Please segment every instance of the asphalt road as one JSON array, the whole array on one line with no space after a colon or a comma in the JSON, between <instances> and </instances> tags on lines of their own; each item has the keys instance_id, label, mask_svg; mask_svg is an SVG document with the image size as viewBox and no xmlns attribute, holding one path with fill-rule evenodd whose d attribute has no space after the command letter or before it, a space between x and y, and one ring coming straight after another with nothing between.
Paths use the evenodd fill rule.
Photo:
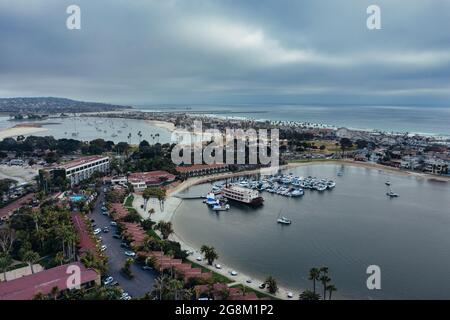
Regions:
<instances>
[{"instance_id":1,"label":"asphalt road","mask_svg":"<svg viewBox=\"0 0 450 320\"><path fill-rule=\"evenodd\" d=\"M134 264L130 267L134 277L130 280L123 276L120 271L124 265L127 257L124 253L125 249L120 246L121 240L113 238L116 228L110 225L111 218L101 214L102 203L104 200L104 195L102 192L97 200L94 210L91 215L91 218L95 220L96 228L98 227L102 228L107 226L111 230L107 233L102 232L97 235L102 237L102 243L107 246L105 253L108 257L108 275L112 276L118 282L120 286L134 298L140 297L152 290L155 281L156 273L151 270L143 270L140 265Z\"/></svg>"}]
</instances>

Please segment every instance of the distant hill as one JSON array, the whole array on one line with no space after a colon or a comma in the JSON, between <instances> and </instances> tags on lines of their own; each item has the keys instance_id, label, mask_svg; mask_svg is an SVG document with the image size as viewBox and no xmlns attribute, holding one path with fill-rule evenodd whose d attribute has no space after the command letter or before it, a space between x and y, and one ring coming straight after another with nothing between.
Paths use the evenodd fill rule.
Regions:
<instances>
[{"instance_id":1,"label":"distant hill","mask_svg":"<svg viewBox=\"0 0 450 320\"><path fill-rule=\"evenodd\" d=\"M128 106L115 105L102 103L77 101L69 99L52 97L37 97L23 98L20 97L16 98L0 98L0 112L7 113L16 114L37 113L41 114L62 113L98 112L105 111L114 111L132 108Z\"/></svg>"}]
</instances>

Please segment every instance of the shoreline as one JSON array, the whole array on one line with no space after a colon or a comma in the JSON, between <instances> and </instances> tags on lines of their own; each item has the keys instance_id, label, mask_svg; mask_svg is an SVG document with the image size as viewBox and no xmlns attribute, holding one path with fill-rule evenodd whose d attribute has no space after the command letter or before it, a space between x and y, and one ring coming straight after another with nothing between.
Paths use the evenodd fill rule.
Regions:
<instances>
[{"instance_id":1,"label":"shoreline","mask_svg":"<svg viewBox=\"0 0 450 320\"><path fill-rule=\"evenodd\" d=\"M175 127L174 123L166 121L154 120L143 120L147 123L149 123L149 124L159 128L165 129L171 133L174 131L175 131L176 127Z\"/></svg>"},{"instance_id":2,"label":"shoreline","mask_svg":"<svg viewBox=\"0 0 450 320\"><path fill-rule=\"evenodd\" d=\"M48 129L40 126L26 125L17 125L12 127L1 129L0 130L0 140L2 140L6 138L10 138L15 137L22 135L28 135L48 131Z\"/></svg>"}]
</instances>

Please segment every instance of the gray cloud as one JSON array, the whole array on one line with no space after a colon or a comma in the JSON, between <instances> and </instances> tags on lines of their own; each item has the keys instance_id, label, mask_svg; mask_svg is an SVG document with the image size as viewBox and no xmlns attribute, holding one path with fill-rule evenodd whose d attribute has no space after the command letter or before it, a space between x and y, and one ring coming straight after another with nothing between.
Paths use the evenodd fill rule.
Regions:
<instances>
[{"instance_id":1,"label":"gray cloud","mask_svg":"<svg viewBox=\"0 0 450 320\"><path fill-rule=\"evenodd\" d=\"M307 1L280 0L264 1L221 0L109 1L82 0L72 1L50 0L42 1L0 0L0 96L57 96L129 104L184 103L288 103L365 104L416 104L447 105L450 97L450 36L447 25L450 17L450 2L443 0L420 1L383 0ZM82 9L82 31L70 31L65 28L66 7L75 2ZM381 6L383 30L369 31L366 27L366 7L373 2Z\"/></svg>"}]
</instances>

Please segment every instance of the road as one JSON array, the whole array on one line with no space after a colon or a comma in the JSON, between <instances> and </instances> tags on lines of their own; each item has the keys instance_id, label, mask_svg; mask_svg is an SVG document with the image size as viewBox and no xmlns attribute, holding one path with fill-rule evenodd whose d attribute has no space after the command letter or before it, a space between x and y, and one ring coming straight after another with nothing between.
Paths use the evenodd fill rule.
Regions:
<instances>
[{"instance_id":1,"label":"road","mask_svg":"<svg viewBox=\"0 0 450 320\"><path fill-rule=\"evenodd\" d=\"M113 238L116 228L111 226L110 227L111 218L101 214L102 201L103 203L105 194L101 193L97 200L95 207L90 217L95 220L96 227L109 227L110 232L106 233L103 232L98 235L102 237L102 243L107 246L106 253L108 257L108 275L112 276L115 280L119 282L120 286L134 298L140 297L152 290L157 274L151 270L144 270L138 265L134 264L130 267L134 277L130 280L122 275L120 270L124 265L127 258L124 253L125 249L120 246L121 240Z\"/></svg>"}]
</instances>

